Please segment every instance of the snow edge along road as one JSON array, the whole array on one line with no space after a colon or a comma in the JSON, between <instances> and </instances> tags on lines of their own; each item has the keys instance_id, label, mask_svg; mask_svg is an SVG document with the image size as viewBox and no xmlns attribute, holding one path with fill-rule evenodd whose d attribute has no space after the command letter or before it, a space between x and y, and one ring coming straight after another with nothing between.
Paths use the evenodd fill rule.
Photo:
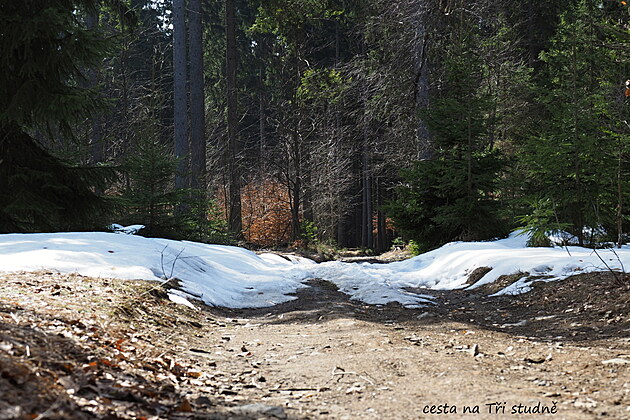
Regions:
<instances>
[{"instance_id":1,"label":"snow edge along road","mask_svg":"<svg viewBox=\"0 0 630 420\"><path fill-rule=\"evenodd\" d=\"M352 299L377 306L396 301L409 309L433 304L432 296L408 292L410 288L445 290L477 287L494 282L502 276L523 273L521 279L499 291L496 295L521 293L530 290L531 274L538 281L560 280L575 274L630 267L630 246L615 250L594 250L580 247L526 248L526 237L513 234L506 239L484 242L456 242L404 261L385 264L329 262L318 264L305 258L293 257L286 259L274 254L257 254L244 248L99 232L70 233L0 234L0 271L7 272L51 270L88 276L157 281L176 278L180 281L181 291L174 290L172 299L184 304L181 300L194 297L208 305L232 308L249 308L268 307L296 299L295 292L304 287L307 280L316 278L332 282ZM470 274L479 267L489 267L489 271L474 284L467 284Z\"/></svg>"}]
</instances>

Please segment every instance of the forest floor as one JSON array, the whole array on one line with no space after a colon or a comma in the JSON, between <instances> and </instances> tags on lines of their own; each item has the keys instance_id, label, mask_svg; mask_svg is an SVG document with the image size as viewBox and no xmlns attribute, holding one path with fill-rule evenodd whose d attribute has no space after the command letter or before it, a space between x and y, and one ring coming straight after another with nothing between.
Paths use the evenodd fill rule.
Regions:
<instances>
[{"instance_id":1,"label":"forest floor","mask_svg":"<svg viewBox=\"0 0 630 420\"><path fill-rule=\"evenodd\" d=\"M0 274L0 419L256 419L260 418L315 419L418 419L431 418L510 419L551 417L559 419L630 418L630 286L616 284L609 274L587 274L536 286L532 292L518 296L487 297L494 290L428 292L436 296L436 306L409 310L396 305L377 307L351 301L331 283L314 279L308 288L300 289L296 300L265 309L231 310L200 306L198 311L170 302L163 288L149 282L100 279L47 272Z\"/></svg>"}]
</instances>

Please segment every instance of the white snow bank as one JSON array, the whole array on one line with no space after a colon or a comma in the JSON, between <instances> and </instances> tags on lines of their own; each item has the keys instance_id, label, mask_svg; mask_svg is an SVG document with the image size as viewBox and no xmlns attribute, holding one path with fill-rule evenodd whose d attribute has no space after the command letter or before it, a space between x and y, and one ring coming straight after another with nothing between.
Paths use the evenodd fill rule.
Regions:
<instances>
[{"instance_id":1,"label":"white snow bank","mask_svg":"<svg viewBox=\"0 0 630 420\"><path fill-rule=\"evenodd\" d=\"M518 282L500 291L496 295L522 293L530 290L529 283L535 280L528 276L548 276L544 281L560 280L574 274L612 269L630 268L630 246L625 246L620 249L604 249L595 251L591 249L577 247L531 248L526 247L527 237L514 232L508 239L484 242L456 242L447 244L440 248L404 261L385 264L344 264L337 262L324 263L311 268L311 275L335 282L341 290L360 300L370 303L386 303L390 301L397 301L406 305L418 296L403 292L407 288L423 288L441 290L465 288L469 276L476 268L489 267L490 271L474 284L470 286L471 289L496 281L500 276L521 273L525 274ZM371 287L361 286L366 283ZM377 282L381 287L374 287Z\"/></svg>"},{"instance_id":2,"label":"white snow bank","mask_svg":"<svg viewBox=\"0 0 630 420\"><path fill-rule=\"evenodd\" d=\"M16 271L55 270L65 273L75 272L87 276L126 279L161 280L173 277L181 280L182 290L210 305L237 308L273 306L296 298L288 295L303 286L301 282L307 274L302 267L308 267L308 262L288 261L276 255L259 256L252 252L241 248L176 241L110 233L92 233L15 234L0 235L0 270L7 272Z\"/></svg>"},{"instance_id":3,"label":"white snow bank","mask_svg":"<svg viewBox=\"0 0 630 420\"><path fill-rule=\"evenodd\" d=\"M173 277L181 280L181 291L172 290L170 298L180 303L187 297L194 296L210 305L237 308L270 306L295 299L292 295L307 279L318 278L333 282L351 298L370 304L383 304L398 302L407 307L420 307L431 303L431 296L414 293L408 289L422 288L442 290L464 288L470 274L478 267L491 267L490 271L470 287L474 288L493 282L503 275L523 273L522 279L496 294L514 294L528 291L532 276L545 276L544 281L559 280L577 273L600 271L630 267L630 246L617 250L593 250L579 247L557 248L526 248L527 237L514 234L506 239L488 242L455 242L405 261L385 264L327 262L318 264L303 258L293 257L289 260L274 254L258 255L242 248L158 239L108 233L55 233L51 234L0 234L0 271L34 271L43 269L77 273L88 276L129 279L161 280Z\"/></svg>"},{"instance_id":4,"label":"white snow bank","mask_svg":"<svg viewBox=\"0 0 630 420\"><path fill-rule=\"evenodd\" d=\"M405 282L402 278L414 274L403 271L398 263L382 264L358 263L346 263L335 261L318 264L314 266L308 267L311 277L327 280L336 284L342 292L350 295L351 299L358 300L369 304L382 305L392 302L397 302L409 308L425 306L431 303L432 296L412 293L405 290L406 287L416 287L418 283L411 281Z\"/></svg>"}]
</instances>

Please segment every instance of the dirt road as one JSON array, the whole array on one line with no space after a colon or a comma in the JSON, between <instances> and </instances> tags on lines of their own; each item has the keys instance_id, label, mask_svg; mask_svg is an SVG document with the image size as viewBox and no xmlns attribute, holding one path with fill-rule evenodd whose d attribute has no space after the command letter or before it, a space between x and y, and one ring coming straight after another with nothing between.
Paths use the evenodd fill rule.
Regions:
<instances>
[{"instance_id":1,"label":"dirt road","mask_svg":"<svg viewBox=\"0 0 630 420\"><path fill-rule=\"evenodd\" d=\"M394 305L375 307L353 302L328 282L314 281L299 293L297 300L271 308L239 311L211 308L194 311L164 300L163 292L152 290L155 285L41 273L2 276L0 322L0 418L23 418L49 410L43 418L158 418L429 419L490 419L553 418L557 419L630 418L630 289L615 284L604 275L586 275L537 287L532 293L518 297L487 298L488 291L435 293L437 306L411 310ZM42 378L54 385L44 392Z\"/></svg>"}]
</instances>

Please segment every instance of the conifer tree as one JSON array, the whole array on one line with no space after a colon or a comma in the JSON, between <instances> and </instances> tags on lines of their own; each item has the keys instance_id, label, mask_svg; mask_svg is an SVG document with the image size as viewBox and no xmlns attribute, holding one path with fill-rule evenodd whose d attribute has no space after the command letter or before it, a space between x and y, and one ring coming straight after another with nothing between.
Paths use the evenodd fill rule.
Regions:
<instances>
[{"instance_id":1,"label":"conifer tree","mask_svg":"<svg viewBox=\"0 0 630 420\"><path fill-rule=\"evenodd\" d=\"M531 170L536 196L542 191L544 196L553 203L559 223L569 223L571 232L578 238L580 246L585 243L584 227L596 228L611 217L611 207L604 204L607 186L614 177L615 165L612 148L615 143L604 134L604 127L611 104L611 82L609 69L617 67L608 49L602 48L605 36L601 31L601 9L589 0L581 0L562 14L556 34L552 39L550 49L542 53L544 82L540 89L540 100L545 112L539 132L529 140L523 155Z\"/></svg>"},{"instance_id":2,"label":"conifer tree","mask_svg":"<svg viewBox=\"0 0 630 420\"><path fill-rule=\"evenodd\" d=\"M93 192L105 187L106 178L103 173L62 161L44 149L41 142L42 138L72 138L72 124L90 113L98 105L89 89L83 88L85 77L82 70L98 64L105 53L108 45L96 30L87 28L84 16L94 11L99 2L92 0L7 0L0 7L0 168L0 232L29 231L90 228L89 222L102 208L103 200Z\"/></svg>"},{"instance_id":3,"label":"conifer tree","mask_svg":"<svg viewBox=\"0 0 630 420\"><path fill-rule=\"evenodd\" d=\"M463 36L456 34L449 44L447 56L443 64L444 74L439 97L434 99L425 113L424 120L432 136L434 152L431 158L418 162L410 169L402 171L403 185L398 188L398 199L388 206L388 211L401 231L409 238L417 242L421 249L429 249L453 240L473 240L488 239L504 233L505 225L499 216L499 205L493 195L497 188L499 176L505 165L504 160L488 139L486 126L488 112L491 107L490 99L482 90L483 74L483 65L477 53L476 35L470 31Z\"/></svg>"}]
</instances>

